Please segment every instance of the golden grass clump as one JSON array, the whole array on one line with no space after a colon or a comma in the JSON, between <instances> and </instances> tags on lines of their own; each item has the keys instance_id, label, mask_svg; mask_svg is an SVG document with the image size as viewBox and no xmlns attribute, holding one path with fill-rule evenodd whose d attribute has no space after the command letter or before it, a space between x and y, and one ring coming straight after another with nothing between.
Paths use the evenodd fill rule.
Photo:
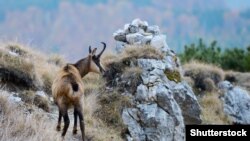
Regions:
<instances>
[{"instance_id":1,"label":"golden grass clump","mask_svg":"<svg viewBox=\"0 0 250 141\"><path fill-rule=\"evenodd\" d=\"M192 78L194 81L194 85L195 89L201 90L204 91L212 91L213 86L216 86L218 82L224 80L224 75L225 77L224 71L220 68L216 66L193 61L183 66L184 70L184 76Z\"/></svg>"},{"instance_id":2,"label":"golden grass clump","mask_svg":"<svg viewBox=\"0 0 250 141\"><path fill-rule=\"evenodd\" d=\"M107 66L116 61L119 60L119 56L113 52L104 52L101 58L101 63L102 63L104 68L107 69L109 68Z\"/></svg>"},{"instance_id":3,"label":"golden grass clump","mask_svg":"<svg viewBox=\"0 0 250 141\"><path fill-rule=\"evenodd\" d=\"M244 88L250 92L250 73L248 72L243 72L245 73L239 72L227 71L225 75L225 80L226 80L232 83Z\"/></svg>"},{"instance_id":4,"label":"golden grass clump","mask_svg":"<svg viewBox=\"0 0 250 141\"><path fill-rule=\"evenodd\" d=\"M35 96L36 95L34 91L30 90L25 90L19 93L19 97L21 98L23 102L31 104L33 104Z\"/></svg>"},{"instance_id":5,"label":"golden grass clump","mask_svg":"<svg viewBox=\"0 0 250 141\"><path fill-rule=\"evenodd\" d=\"M84 105L84 115L86 126L86 133L88 137L92 140L97 141L122 141L122 139L120 135L120 131L115 129L107 124L104 119L106 119L106 117L100 117L97 113L102 110L102 107L105 106L100 103L100 98L105 95L104 91L105 83L103 79L100 75L92 73L90 73L84 77L83 80L85 92Z\"/></svg>"},{"instance_id":6,"label":"golden grass clump","mask_svg":"<svg viewBox=\"0 0 250 141\"><path fill-rule=\"evenodd\" d=\"M105 82L103 78L98 74L92 73L87 74L83 79L82 78L84 85L84 91L85 95L90 95L88 94L94 93L100 90L105 86Z\"/></svg>"},{"instance_id":7,"label":"golden grass clump","mask_svg":"<svg viewBox=\"0 0 250 141\"><path fill-rule=\"evenodd\" d=\"M40 108L47 112L49 112L49 108L50 110L49 106L50 102L48 98L49 97L39 95L34 92L36 91L29 90L25 90L21 92L20 92L19 96L22 100L22 101L26 103L35 105Z\"/></svg>"},{"instance_id":8,"label":"golden grass clump","mask_svg":"<svg viewBox=\"0 0 250 141\"><path fill-rule=\"evenodd\" d=\"M223 108L223 102L219 99L218 94L214 93L207 93L206 95L202 96L203 97L199 99L200 106L201 104L202 112L201 116L203 123L201 124L231 124L231 122L228 116L225 115Z\"/></svg>"},{"instance_id":9,"label":"golden grass clump","mask_svg":"<svg viewBox=\"0 0 250 141\"><path fill-rule=\"evenodd\" d=\"M124 124L123 123L121 115L122 111L122 109L128 107L132 107L132 105L129 97L121 94L115 90L115 91L99 95L98 98L98 103L99 103L101 107L98 109L97 109L95 113L96 117L100 118L103 122L121 132L126 128Z\"/></svg>"},{"instance_id":10,"label":"golden grass clump","mask_svg":"<svg viewBox=\"0 0 250 141\"><path fill-rule=\"evenodd\" d=\"M28 49L27 49L24 47L14 43L10 43L10 44L6 46L6 50L7 49L12 52L24 57L25 56L26 56L30 55Z\"/></svg>"},{"instance_id":11,"label":"golden grass clump","mask_svg":"<svg viewBox=\"0 0 250 141\"><path fill-rule=\"evenodd\" d=\"M52 54L54 55L50 55L48 60L47 61L52 64L56 65L60 67L64 66L66 63L63 57L57 54Z\"/></svg>"},{"instance_id":12,"label":"golden grass clump","mask_svg":"<svg viewBox=\"0 0 250 141\"><path fill-rule=\"evenodd\" d=\"M43 141L47 140L60 141L60 135L55 133L56 132L53 127L49 118L44 114L38 111L33 111L32 115L31 113L26 113L24 109L18 105L13 103L10 103L6 96L2 95L0 95L0 141L9 141L13 140L24 141L35 141L33 140L39 141ZM4 91L1 91L2 94L4 93L7 95L8 93Z\"/></svg>"},{"instance_id":13,"label":"golden grass clump","mask_svg":"<svg viewBox=\"0 0 250 141\"><path fill-rule=\"evenodd\" d=\"M211 92L217 89L216 88L214 81L210 78L205 78L203 82L204 82L205 86L205 90L208 92Z\"/></svg>"},{"instance_id":14,"label":"golden grass clump","mask_svg":"<svg viewBox=\"0 0 250 141\"><path fill-rule=\"evenodd\" d=\"M29 87L35 89L41 86L41 82L38 75L37 75L34 63L32 59L30 58L24 58L21 56L11 54L11 53L8 49L9 46L8 45L6 46L0 46L0 73L2 82L12 82L18 85L25 87Z\"/></svg>"},{"instance_id":15,"label":"golden grass clump","mask_svg":"<svg viewBox=\"0 0 250 141\"><path fill-rule=\"evenodd\" d=\"M97 117L95 113L96 111L100 110L102 106L98 104L98 96L96 93L92 93L88 95L87 95L84 100L84 115L86 127L86 133L89 138L94 141L122 141L119 130L116 130L112 128L103 122L104 121L99 119L102 117Z\"/></svg>"},{"instance_id":16,"label":"golden grass clump","mask_svg":"<svg viewBox=\"0 0 250 141\"><path fill-rule=\"evenodd\" d=\"M42 96L36 94L34 98L34 103L33 101L34 105L35 105L40 108L47 112L51 111L50 110L49 103L50 105L48 97Z\"/></svg>"},{"instance_id":17,"label":"golden grass clump","mask_svg":"<svg viewBox=\"0 0 250 141\"><path fill-rule=\"evenodd\" d=\"M138 58L151 59L162 59L164 58L164 54L158 50L159 49L153 47L149 45L143 45L145 46L137 45L128 45L124 50L121 55L123 59L128 58L133 58L140 59Z\"/></svg>"},{"instance_id":18,"label":"golden grass clump","mask_svg":"<svg viewBox=\"0 0 250 141\"><path fill-rule=\"evenodd\" d=\"M56 71L60 68L57 64L51 63L48 61L45 55L38 51L33 50L30 48L24 45L16 43L7 43L3 44L0 44L0 69L1 83L7 84L10 83L17 86L20 89L45 90L49 95L51 92L51 85L54 78ZM62 63L64 61L57 61L58 64ZM53 60L60 60L58 56L57 59L53 58L55 59ZM10 86L12 85L7 85Z\"/></svg>"},{"instance_id":19,"label":"golden grass clump","mask_svg":"<svg viewBox=\"0 0 250 141\"><path fill-rule=\"evenodd\" d=\"M164 58L164 54L155 48L151 46L147 45L142 46L140 45L128 45L121 54L116 54L109 52L110 53L105 53L102 58L103 61L102 61L105 66L119 62L125 62L129 60L140 59L162 59Z\"/></svg>"},{"instance_id":20,"label":"golden grass clump","mask_svg":"<svg viewBox=\"0 0 250 141\"><path fill-rule=\"evenodd\" d=\"M123 71L122 78L124 82L125 83L120 83L119 87L118 85L120 91L124 91L124 89L127 89L130 93L134 94L136 92L137 88L137 86L141 83L142 83L141 75L142 73L142 69L139 67L128 67Z\"/></svg>"}]
</instances>

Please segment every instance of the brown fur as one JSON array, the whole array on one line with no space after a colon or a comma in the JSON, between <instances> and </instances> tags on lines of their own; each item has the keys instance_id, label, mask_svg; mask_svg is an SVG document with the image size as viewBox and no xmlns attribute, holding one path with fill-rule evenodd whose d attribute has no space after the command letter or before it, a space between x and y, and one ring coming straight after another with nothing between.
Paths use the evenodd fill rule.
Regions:
<instances>
[{"instance_id":1,"label":"brown fur","mask_svg":"<svg viewBox=\"0 0 250 141\"><path fill-rule=\"evenodd\" d=\"M68 108L73 106L75 104L73 103L78 103L82 101L83 101L84 88L79 71L72 65L66 65L69 67L67 71L66 71L63 69L58 72L58 74L55 79L52 86L52 91L53 97L56 101L57 105L62 105L62 104ZM73 91L71 83L77 83L79 87L79 90L75 92Z\"/></svg>"},{"instance_id":2,"label":"brown fur","mask_svg":"<svg viewBox=\"0 0 250 141\"><path fill-rule=\"evenodd\" d=\"M82 135L82 140L84 141L85 139L85 135L83 111L83 102L82 104L84 97L84 86L82 81L82 77L83 77L90 72L101 73L105 72L100 64L100 57L105 49L107 44L103 43L104 47L102 51L99 55L95 56L96 48L92 51L90 46L89 51L89 56L85 58L78 61L77 63L73 64L68 64L59 71L52 85L52 94L56 104L57 104L59 111L59 115L58 119L57 130L60 131L61 127L61 120L63 116L64 122L64 126L62 134L62 137L64 137L66 133L69 126L70 121L69 119L67 110L71 107L74 107L74 121L73 134L77 134L77 117L79 117L80 123L80 127Z\"/></svg>"},{"instance_id":3,"label":"brown fur","mask_svg":"<svg viewBox=\"0 0 250 141\"><path fill-rule=\"evenodd\" d=\"M59 71L52 85L52 94L56 104L57 104L59 111L59 115L57 127L57 130L60 131L61 127L61 120L63 116L64 122L65 124L63 129L62 136L64 137L67 131L70 122L67 111L69 107L74 107L74 123L73 134L77 134L77 117L79 117L80 121L80 127L82 134L82 140L84 141L85 133L84 129L83 108L83 104L82 104L84 97L84 88L80 73L77 68L73 65L67 64L64 68Z\"/></svg>"}]
</instances>

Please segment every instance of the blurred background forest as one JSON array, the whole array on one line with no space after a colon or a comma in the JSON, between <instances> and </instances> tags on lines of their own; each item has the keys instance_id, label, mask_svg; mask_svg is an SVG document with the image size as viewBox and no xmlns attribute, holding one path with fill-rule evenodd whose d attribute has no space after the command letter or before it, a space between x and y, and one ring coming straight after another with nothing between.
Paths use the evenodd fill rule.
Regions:
<instances>
[{"instance_id":1,"label":"blurred background forest","mask_svg":"<svg viewBox=\"0 0 250 141\"><path fill-rule=\"evenodd\" d=\"M87 49L89 45L98 46L100 41L104 41L108 43L109 49L113 49L115 45L112 35L118 28L136 18L148 21L150 25L158 25L163 33L167 35L167 40L169 47L179 54L185 51L184 45L191 46L192 43L198 44L200 37L207 46L211 43L216 40L216 46L219 46L221 51L236 47L247 52L247 48L250 44L250 1L246 0L189 0L183 1L161 0L122 0L118 1L114 0L26 0L0 0L0 41L17 41L39 48L42 52L63 54L69 61L74 61L86 55Z\"/></svg>"}]
</instances>

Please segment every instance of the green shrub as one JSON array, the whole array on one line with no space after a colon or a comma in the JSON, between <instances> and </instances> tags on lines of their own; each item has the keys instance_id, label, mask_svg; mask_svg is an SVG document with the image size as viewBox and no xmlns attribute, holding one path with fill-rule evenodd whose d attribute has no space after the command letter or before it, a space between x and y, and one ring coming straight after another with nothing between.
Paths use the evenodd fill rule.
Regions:
<instances>
[{"instance_id":1,"label":"green shrub","mask_svg":"<svg viewBox=\"0 0 250 141\"><path fill-rule=\"evenodd\" d=\"M230 48L223 51L222 52L220 48L215 40L208 45L205 44L202 39L199 39L199 41L197 44L185 45L185 48L183 53L179 54L182 63L185 63L194 60L198 60L198 61L206 63L213 64L220 66L224 69L229 70L234 70L243 72L248 71L250 71L250 45L245 51L244 49L236 48Z\"/></svg>"},{"instance_id":2,"label":"green shrub","mask_svg":"<svg viewBox=\"0 0 250 141\"><path fill-rule=\"evenodd\" d=\"M217 46L217 42L216 41L210 42L212 43L208 46L204 43L202 39L199 39L199 40L198 44L185 45L185 48L184 53L183 53L179 55L181 59L182 62L188 62L192 60L196 60L207 63L211 64L218 64L220 63L220 59L221 51L220 47Z\"/></svg>"}]
</instances>

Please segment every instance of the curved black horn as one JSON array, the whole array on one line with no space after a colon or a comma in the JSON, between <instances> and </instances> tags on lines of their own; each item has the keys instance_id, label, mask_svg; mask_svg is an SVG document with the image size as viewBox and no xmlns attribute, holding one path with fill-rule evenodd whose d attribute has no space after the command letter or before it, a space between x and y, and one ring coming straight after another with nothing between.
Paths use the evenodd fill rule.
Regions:
<instances>
[{"instance_id":1,"label":"curved black horn","mask_svg":"<svg viewBox=\"0 0 250 141\"><path fill-rule=\"evenodd\" d=\"M89 48L89 54L92 52L91 47L90 45Z\"/></svg>"},{"instance_id":2,"label":"curved black horn","mask_svg":"<svg viewBox=\"0 0 250 141\"><path fill-rule=\"evenodd\" d=\"M102 42L101 42L103 45L103 50L99 53L97 57L99 58L99 56L100 58L106 48L106 43Z\"/></svg>"}]
</instances>

